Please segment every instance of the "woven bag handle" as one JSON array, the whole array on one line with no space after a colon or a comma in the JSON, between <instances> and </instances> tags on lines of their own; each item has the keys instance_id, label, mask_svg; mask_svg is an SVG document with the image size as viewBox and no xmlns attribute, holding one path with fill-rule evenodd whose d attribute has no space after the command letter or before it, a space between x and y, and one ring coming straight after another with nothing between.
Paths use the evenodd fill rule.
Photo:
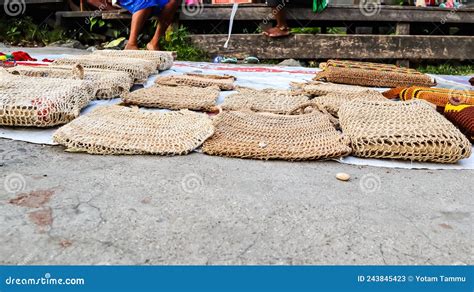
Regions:
<instances>
[{"instance_id":1,"label":"woven bag handle","mask_svg":"<svg viewBox=\"0 0 474 292\"><path fill-rule=\"evenodd\" d=\"M315 108L316 109L328 117L331 122L335 125L339 124L339 120L334 117L325 109L323 105L317 102L313 101L309 101L309 102L304 103L294 108L287 112L288 115L292 115L300 113L300 114L304 114L304 110L309 107Z\"/></svg>"},{"instance_id":2,"label":"woven bag handle","mask_svg":"<svg viewBox=\"0 0 474 292\"><path fill-rule=\"evenodd\" d=\"M75 64L73 67L72 72L73 78L76 79L84 79L84 70L83 66L79 64Z\"/></svg>"}]
</instances>

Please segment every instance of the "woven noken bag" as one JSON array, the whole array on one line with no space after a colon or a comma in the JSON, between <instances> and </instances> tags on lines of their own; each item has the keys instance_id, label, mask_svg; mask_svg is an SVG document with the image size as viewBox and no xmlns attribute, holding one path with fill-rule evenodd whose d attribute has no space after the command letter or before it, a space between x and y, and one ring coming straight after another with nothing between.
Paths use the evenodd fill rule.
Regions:
<instances>
[{"instance_id":1,"label":"woven noken bag","mask_svg":"<svg viewBox=\"0 0 474 292\"><path fill-rule=\"evenodd\" d=\"M88 81L78 80L68 80L68 82L59 82L58 79L50 78L38 78L14 75L1 71L0 76L0 125L9 126L25 126L48 127L64 124L76 118L79 114L81 109L89 103L95 96L95 91L92 84Z\"/></svg>"},{"instance_id":2,"label":"woven noken bag","mask_svg":"<svg viewBox=\"0 0 474 292\"><path fill-rule=\"evenodd\" d=\"M18 66L8 69L9 73L16 75L21 75L33 77L42 77L66 79L84 79L92 82L94 87L97 89L96 98L101 99L109 99L117 97L126 92L128 92L133 84L133 82L128 73L124 72L100 69L95 69L89 68L85 69L79 64L72 66L57 66L53 65L45 66Z\"/></svg>"},{"instance_id":3,"label":"woven noken bag","mask_svg":"<svg viewBox=\"0 0 474 292\"><path fill-rule=\"evenodd\" d=\"M257 112L267 112L279 114L285 114L290 110L309 101L309 96L299 94L288 90L265 89L261 90L251 89L252 88L237 87L238 93L227 96L221 106L222 110L249 110Z\"/></svg>"},{"instance_id":4,"label":"woven noken bag","mask_svg":"<svg viewBox=\"0 0 474 292\"><path fill-rule=\"evenodd\" d=\"M471 153L471 145L458 129L435 110L429 103L419 100L405 102L385 101L368 101L359 99L341 106L339 113L339 120L343 132L350 140L354 155L369 158L388 158L403 159L415 161L426 161L446 163L454 163L461 159L469 157Z\"/></svg>"},{"instance_id":5,"label":"woven noken bag","mask_svg":"<svg viewBox=\"0 0 474 292\"><path fill-rule=\"evenodd\" d=\"M183 75L172 75L168 76L160 77L156 79L155 83L161 85L173 86L177 86L184 85L194 87L205 87L216 86L223 90L234 90L234 85L235 77L226 75L222 76L218 75L194 74L188 73Z\"/></svg>"},{"instance_id":6,"label":"woven noken bag","mask_svg":"<svg viewBox=\"0 0 474 292\"><path fill-rule=\"evenodd\" d=\"M348 155L351 151L348 145L348 141L335 128L330 120L329 115L319 111L314 111L308 114L294 115L280 115L269 113L241 112L237 111L224 111L217 116L214 122L216 129L214 135L203 144L203 152L210 155L228 156L242 158L267 159L302 160L328 159Z\"/></svg>"},{"instance_id":7,"label":"woven noken bag","mask_svg":"<svg viewBox=\"0 0 474 292\"><path fill-rule=\"evenodd\" d=\"M93 68L127 72L134 81L138 83L142 83L146 81L148 77L156 71L156 64L152 61L133 58L118 58L95 55L80 55L78 56L69 56L57 59L51 64L56 65L74 65L79 64L86 68Z\"/></svg>"},{"instance_id":8,"label":"woven noken bag","mask_svg":"<svg viewBox=\"0 0 474 292\"><path fill-rule=\"evenodd\" d=\"M214 128L210 119L206 114L198 113L185 110L164 113L160 112L141 111L137 109L114 105L100 107L89 113L60 128L53 136L55 142L67 147L67 151L80 152L86 152L92 154L148 154L171 155L181 155L186 154L198 147L209 137L213 134Z\"/></svg>"},{"instance_id":9,"label":"woven noken bag","mask_svg":"<svg viewBox=\"0 0 474 292\"><path fill-rule=\"evenodd\" d=\"M384 87L390 87L413 86L413 85L430 87L436 85L435 80L428 75L420 73L413 69L401 68L391 65L360 62L345 62L335 64L336 61L329 60L323 67L323 71L317 73L315 79L313 80L365 86Z\"/></svg>"},{"instance_id":10,"label":"woven noken bag","mask_svg":"<svg viewBox=\"0 0 474 292\"><path fill-rule=\"evenodd\" d=\"M444 116L463 132L471 142L474 142L474 105L465 103L461 100L456 98L452 98L447 104L444 109Z\"/></svg>"},{"instance_id":11,"label":"woven noken bag","mask_svg":"<svg viewBox=\"0 0 474 292\"><path fill-rule=\"evenodd\" d=\"M355 99L362 98L368 100L385 100L386 98L378 91L359 86L348 85L329 83L325 83L314 81L307 84L298 84L292 83L293 89L298 92L302 91L309 96L314 97L312 101L320 104L331 114L338 117L338 112L341 105Z\"/></svg>"},{"instance_id":12,"label":"woven noken bag","mask_svg":"<svg viewBox=\"0 0 474 292\"><path fill-rule=\"evenodd\" d=\"M474 91L468 90L452 89L438 88L434 88L413 86L406 88L394 88L383 93L388 98L400 98L401 100L422 99L427 101L437 106L437 107L444 108L451 98L455 98L461 103L470 105L474 105Z\"/></svg>"},{"instance_id":13,"label":"woven noken bag","mask_svg":"<svg viewBox=\"0 0 474 292\"><path fill-rule=\"evenodd\" d=\"M215 86L204 88L200 88L184 86L168 86L156 85L151 87L134 91L123 96L122 99L125 104L148 107L172 109L174 110L185 109L204 111L214 111L216 106L216 101L220 92L219 88Z\"/></svg>"},{"instance_id":14,"label":"woven noken bag","mask_svg":"<svg viewBox=\"0 0 474 292\"><path fill-rule=\"evenodd\" d=\"M118 58L133 58L146 60L153 61L156 65L156 69L161 71L166 70L172 67L174 59L172 53L167 51L159 51L137 50L97 50L93 52L93 55L97 55L102 56Z\"/></svg>"}]
</instances>

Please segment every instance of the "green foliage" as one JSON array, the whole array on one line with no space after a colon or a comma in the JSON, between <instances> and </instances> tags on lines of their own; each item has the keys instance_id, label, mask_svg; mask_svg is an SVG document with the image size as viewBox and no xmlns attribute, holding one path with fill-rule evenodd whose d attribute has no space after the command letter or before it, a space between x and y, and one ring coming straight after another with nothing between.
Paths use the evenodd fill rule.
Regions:
<instances>
[{"instance_id":1,"label":"green foliage","mask_svg":"<svg viewBox=\"0 0 474 292\"><path fill-rule=\"evenodd\" d=\"M176 51L179 60L196 61L209 61L209 56L205 52L193 46L190 42L188 37L188 33L185 27L182 26L174 30L169 29L166 34L165 38L160 41L160 48L163 50L172 51Z\"/></svg>"},{"instance_id":2,"label":"green foliage","mask_svg":"<svg viewBox=\"0 0 474 292\"><path fill-rule=\"evenodd\" d=\"M463 76L474 74L474 65L459 65L444 64L440 65L430 65L418 67L417 70L421 72L426 73L445 75L465 75Z\"/></svg>"},{"instance_id":3,"label":"green foliage","mask_svg":"<svg viewBox=\"0 0 474 292\"><path fill-rule=\"evenodd\" d=\"M291 33L296 34L317 34L321 32L321 29L318 27L298 27L296 28L291 28L290 31Z\"/></svg>"},{"instance_id":4,"label":"green foliage","mask_svg":"<svg viewBox=\"0 0 474 292\"><path fill-rule=\"evenodd\" d=\"M92 33L94 27L97 25L100 28L104 27L106 23L105 22L103 19L94 17L90 17L88 21L89 25L89 29Z\"/></svg>"},{"instance_id":5,"label":"green foliage","mask_svg":"<svg viewBox=\"0 0 474 292\"><path fill-rule=\"evenodd\" d=\"M25 17L21 18L16 18L0 19L0 41L9 43L15 45L29 46L36 45L46 45L53 42L65 39L65 32L59 28L51 29L45 24L38 25L34 23L31 17Z\"/></svg>"}]
</instances>

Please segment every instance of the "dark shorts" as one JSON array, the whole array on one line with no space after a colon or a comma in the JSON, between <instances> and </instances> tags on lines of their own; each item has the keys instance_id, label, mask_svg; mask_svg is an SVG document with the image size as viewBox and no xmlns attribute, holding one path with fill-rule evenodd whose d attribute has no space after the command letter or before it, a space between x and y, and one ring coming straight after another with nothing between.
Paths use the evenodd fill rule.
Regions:
<instances>
[{"instance_id":1,"label":"dark shorts","mask_svg":"<svg viewBox=\"0 0 474 292\"><path fill-rule=\"evenodd\" d=\"M266 0L266 5L272 7L276 7L280 5L287 7L312 7L313 3L313 1L311 0Z\"/></svg>"}]
</instances>

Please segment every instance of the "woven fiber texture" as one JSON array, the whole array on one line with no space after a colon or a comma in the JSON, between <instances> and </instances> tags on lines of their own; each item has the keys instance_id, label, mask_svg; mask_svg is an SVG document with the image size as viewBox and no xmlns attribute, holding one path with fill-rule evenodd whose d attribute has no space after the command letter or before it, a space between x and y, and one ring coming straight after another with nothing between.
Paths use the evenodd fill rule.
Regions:
<instances>
[{"instance_id":1,"label":"woven fiber texture","mask_svg":"<svg viewBox=\"0 0 474 292\"><path fill-rule=\"evenodd\" d=\"M315 98L312 100L324 106L325 109L334 116L338 116L338 112L341 105L355 99L362 98L368 100L385 100L386 98L378 91L359 86L348 85L329 83L325 83L314 81L305 85L299 85L297 90L302 89L307 94Z\"/></svg>"},{"instance_id":2,"label":"woven fiber texture","mask_svg":"<svg viewBox=\"0 0 474 292\"><path fill-rule=\"evenodd\" d=\"M474 142L474 105L466 104L459 100L452 98L447 104L444 109L444 116L461 130L468 138L472 142Z\"/></svg>"},{"instance_id":3,"label":"woven fiber texture","mask_svg":"<svg viewBox=\"0 0 474 292\"><path fill-rule=\"evenodd\" d=\"M157 78L155 82L160 85L175 86L183 85L187 86L196 87L205 87L216 86L223 90L234 90L234 85L235 77L226 75L222 76L218 75L194 74L189 73L182 75L174 75L161 77Z\"/></svg>"},{"instance_id":4,"label":"woven fiber texture","mask_svg":"<svg viewBox=\"0 0 474 292\"><path fill-rule=\"evenodd\" d=\"M227 96L221 106L223 110L249 110L257 112L267 112L279 114L285 114L290 110L308 101L309 97L305 95L301 95L288 90L280 90L270 89L258 90L249 88L237 87L238 93Z\"/></svg>"},{"instance_id":5,"label":"woven fiber texture","mask_svg":"<svg viewBox=\"0 0 474 292\"><path fill-rule=\"evenodd\" d=\"M95 92L93 86L90 82L81 80L70 80L67 82L58 82L58 79L50 78L38 78L23 76L18 76L0 71L0 125L11 126L26 126L47 127L54 126L66 123L72 120L78 116L81 109L85 106L94 98Z\"/></svg>"},{"instance_id":6,"label":"woven fiber texture","mask_svg":"<svg viewBox=\"0 0 474 292\"><path fill-rule=\"evenodd\" d=\"M339 120L343 133L349 137L354 156L370 158L391 158L418 161L426 161L446 163L454 163L461 159L469 157L471 153L471 144L454 125L437 112L429 103L419 100L406 102L382 101L368 101L358 99L341 106L339 113Z\"/></svg>"},{"instance_id":7,"label":"woven fiber texture","mask_svg":"<svg viewBox=\"0 0 474 292\"><path fill-rule=\"evenodd\" d=\"M228 156L242 158L297 160L309 160L335 158L347 155L352 151L348 146L348 142L335 128L327 115L317 111L308 114L296 115L280 115L269 113L241 112L237 111L224 111L218 115L215 121L216 130L214 135L203 144L203 152L210 155Z\"/></svg>"},{"instance_id":8,"label":"woven fiber texture","mask_svg":"<svg viewBox=\"0 0 474 292\"><path fill-rule=\"evenodd\" d=\"M101 107L87 114L60 128L54 135L54 141L67 147L68 151L86 152L92 154L148 154L171 155L181 155L186 154L198 147L209 137L213 134L214 128L210 119L206 114L192 112L187 110L163 113L159 112L140 111L136 108L131 108L113 105Z\"/></svg>"},{"instance_id":9,"label":"woven fiber texture","mask_svg":"<svg viewBox=\"0 0 474 292\"><path fill-rule=\"evenodd\" d=\"M174 59L171 52L163 51L158 51L136 50L97 50L93 52L93 55L97 55L102 56L118 58L133 58L146 60L153 61L156 65L156 69L161 71L166 70L172 67Z\"/></svg>"},{"instance_id":10,"label":"woven fiber texture","mask_svg":"<svg viewBox=\"0 0 474 292\"><path fill-rule=\"evenodd\" d=\"M425 100L439 107L444 108L451 98L455 98L459 100L459 102L470 105L474 105L474 91L466 90L462 90L439 88L434 88L413 86L411 87L398 89L393 89L386 92L383 94L392 98L397 97L402 100L421 99Z\"/></svg>"},{"instance_id":11,"label":"woven fiber texture","mask_svg":"<svg viewBox=\"0 0 474 292\"><path fill-rule=\"evenodd\" d=\"M363 66L364 62L357 62L358 66L333 66L330 60L324 67L323 65L324 70L316 74L315 80L354 85L384 87L390 87L413 86L413 85L430 87L436 85L436 82L429 76L411 69L397 67L383 64L379 67L374 67L373 65Z\"/></svg>"},{"instance_id":12,"label":"woven fiber texture","mask_svg":"<svg viewBox=\"0 0 474 292\"><path fill-rule=\"evenodd\" d=\"M86 68L90 68L111 70L127 72L135 82L145 82L148 77L156 71L156 64L152 61L133 58L118 58L95 55L83 55L79 56L69 56L57 59L53 63L53 65L74 65L79 64Z\"/></svg>"},{"instance_id":13,"label":"woven fiber texture","mask_svg":"<svg viewBox=\"0 0 474 292\"><path fill-rule=\"evenodd\" d=\"M122 99L126 104L148 107L174 109L172 110L186 109L204 111L213 111L216 105L216 101L220 92L219 88L215 86L204 88L200 88L184 86L170 86L156 85L151 87L134 91L123 96Z\"/></svg>"},{"instance_id":14,"label":"woven fiber texture","mask_svg":"<svg viewBox=\"0 0 474 292\"><path fill-rule=\"evenodd\" d=\"M413 69L401 67L391 64L376 63L368 62L355 61L343 60L329 60L325 63L321 63L319 68L323 69L331 66L335 67L352 68L366 69L377 70L381 70L397 72L403 73L424 74Z\"/></svg>"},{"instance_id":15,"label":"woven fiber texture","mask_svg":"<svg viewBox=\"0 0 474 292\"><path fill-rule=\"evenodd\" d=\"M128 92L133 84L133 82L128 73L125 72L91 68L83 69L81 65L69 66L57 66L52 65L48 66L16 66L7 70L12 74L34 77L42 77L66 79L84 79L92 82L97 90L96 98L101 99L109 99L117 97L126 92Z\"/></svg>"}]
</instances>

